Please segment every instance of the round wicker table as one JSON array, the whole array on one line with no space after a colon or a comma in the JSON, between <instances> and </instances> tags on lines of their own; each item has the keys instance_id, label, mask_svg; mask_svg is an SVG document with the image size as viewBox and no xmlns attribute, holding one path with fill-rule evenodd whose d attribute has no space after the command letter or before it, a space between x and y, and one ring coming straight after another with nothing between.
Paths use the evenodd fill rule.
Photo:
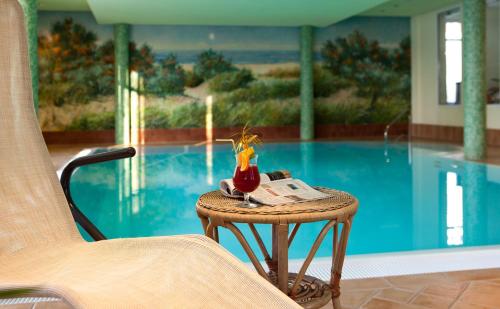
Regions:
<instances>
[{"instance_id":1,"label":"round wicker table","mask_svg":"<svg viewBox=\"0 0 500 309\"><path fill-rule=\"evenodd\" d=\"M326 188L315 188L332 196L325 199L299 203L275 206L262 205L256 208L241 208L236 205L241 201L226 197L219 191L213 191L202 195L197 202L196 209L206 235L219 242L218 227L224 227L231 231L237 238L259 274L274 284L281 290L305 308L320 308L332 300L334 308L341 308L339 299L340 293L340 278L351 224L358 207L358 200L348 193ZM302 266L297 274L288 272L288 250L301 224L324 221L325 224L315 239L307 256ZM305 275L306 271L319 247L329 230L333 230L333 242L332 263L330 285L319 279ZM243 223L248 225L263 255L270 272L265 271L245 237L240 230L234 223ZM272 250L270 254L267 250L254 224L272 224ZM294 226L289 234L289 225Z\"/></svg>"}]
</instances>

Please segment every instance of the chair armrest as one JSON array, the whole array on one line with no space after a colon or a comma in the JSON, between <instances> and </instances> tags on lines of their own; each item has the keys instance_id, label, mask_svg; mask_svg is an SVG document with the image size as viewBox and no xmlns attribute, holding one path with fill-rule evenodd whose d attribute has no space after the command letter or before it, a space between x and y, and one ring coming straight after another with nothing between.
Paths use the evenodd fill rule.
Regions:
<instances>
[{"instance_id":1,"label":"chair armrest","mask_svg":"<svg viewBox=\"0 0 500 309\"><path fill-rule=\"evenodd\" d=\"M60 182L69 205L70 209L75 220L93 239L97 241L107 239L99 230L79 209L72 198L70 188L71 177L75 169L82 166L114 160L134 157L136 153L135 149L132 147L127 147L129 148L120 149L102 153L85 156L74 159L65 166L61 174Z\"/></svg>"}]
</instances>

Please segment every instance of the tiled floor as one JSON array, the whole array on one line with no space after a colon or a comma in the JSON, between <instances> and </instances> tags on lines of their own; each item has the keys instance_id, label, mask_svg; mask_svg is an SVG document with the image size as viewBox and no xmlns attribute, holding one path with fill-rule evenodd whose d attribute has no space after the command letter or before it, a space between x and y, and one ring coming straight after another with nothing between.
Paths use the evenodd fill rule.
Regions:
<instances>
[{"instance_id":1,"label":"tiled floor","mask_svg":"<svg viewBox=\"0 0 500 309\"><path fill-rule=\"evenodd\" d=\"M380 278L349 280L341 281L341 301L343 308L348 309L360 308L367 309L439 309L443 308L462 309L500 309L500 269L481 270L428 274ZM331 304L329 304L323 308L331 308Z\"/></svg>"}]
</instances>

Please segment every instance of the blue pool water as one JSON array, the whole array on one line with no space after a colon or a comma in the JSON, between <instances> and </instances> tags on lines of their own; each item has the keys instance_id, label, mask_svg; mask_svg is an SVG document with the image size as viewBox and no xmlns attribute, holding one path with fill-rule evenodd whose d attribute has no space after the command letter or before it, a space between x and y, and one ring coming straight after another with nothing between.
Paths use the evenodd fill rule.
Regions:
<instances>
[{"instance_id":1,"label":"blue pool water","mask_svg":"<svg viewBox=\"0 0 500 309\"><path fill-rule=\"evenodd\" d=\"M330 187L350 192L360 200L360 207L354 221L348 247L348 254L360 254L500 244L500 229L496 226L500 220L500 167L463 161L459 157L459 151L452 146L395 144L385 147L381 142L312 142L308 143L267 143L258 150L260 171L289 169L293 176L313 185ZM227 145L205 146L177 146L159 147L149 146L139 149L135 158L118 162L109 162L81 168L75 173L71 187L76 203L109 238L151 236L202 233L201 225L195 212L195 203L200 194L217 188L219 179L231 177L235 159ZM311 223L301 227L290 249L290 258L304 258L323 223ZM248 260L236 239L226 231L221 231L221 243L238 257ZM332 248L331 234L319 250L316 256L330 256ZM258 226L266 244L270 245L270 226ZM246 235L250 235L246 227L242 227Z\"/></svg>"}]
</instances>

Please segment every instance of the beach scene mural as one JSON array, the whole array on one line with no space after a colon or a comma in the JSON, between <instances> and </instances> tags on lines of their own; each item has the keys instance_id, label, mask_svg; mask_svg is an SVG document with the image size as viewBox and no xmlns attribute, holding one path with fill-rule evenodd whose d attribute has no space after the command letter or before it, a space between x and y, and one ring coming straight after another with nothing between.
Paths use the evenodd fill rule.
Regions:
<instances>
[{"instance_id":1,"label":"beach scene mural","mask_svg":"<svg viewBox=\"0 0 500 309\"><path fill-rule=\"evenodd\" d=\"M145 98L143 127L148 128L172 128L205 127L207 112L211 115L213 127L227 127L242 126L249 122L253 126L266 126L293 125L299 123L299 98L300 89L296 74L299 70L299 28L275 27L221 27L199 26L132 26L132 39L141 50L147 50L152 53L154 63L149 73L138 71L138 76L142 77L142 92Z\"/></svg>"},{"instance_id":2,"label":"beach scene mural","mask_svg":"<svg viewBox=\"0 0 500 309\"><path fill-rule=\"evenodd\" d=\"M248 124L255 127L298 125L300 121L300 104L299 27L156 26L132 25L130 41L130 67L132 96L140 99L140 127L146 129L190 128L205 127L208 113L213 127L233 127ZM354 124L387 123L400 113L409 112L410 96L410 59L409 18L355 17L325 28L314 28L314 53L315 57L314 74L315 117L318 124ZM39 18L40 96L40 123L44 131L75 131L108 130L114 128L114 67L113 26L98 25L90 13L43 12Z\"/></svg>"},{"instance_id":3,"label":"beach scene mural","mask_svg":"<svg viewBox=\"0 0 500 309\"><path fill-rule=\"evenodd\" d=\"M144 128L171 128L204 127L208 107L214 127L242 126L249 122L252 126L271 126L298 125L300 120L300 105L299 28L285 27L217 27L187 26L133 26L132 39L141 48L150 51L155 60L150 75L138 72L143 78L143 92L146 98ZM409 113L410 95L410 48L409 31L409 18L355 17L329 27L315 29L315 58L314 79L315 117L318 124L353 124L388 123L400 114ZM401 120L408 121L403 114ZM388 33L387 29L397 29Z\"/></svg>"}]
</instances>

